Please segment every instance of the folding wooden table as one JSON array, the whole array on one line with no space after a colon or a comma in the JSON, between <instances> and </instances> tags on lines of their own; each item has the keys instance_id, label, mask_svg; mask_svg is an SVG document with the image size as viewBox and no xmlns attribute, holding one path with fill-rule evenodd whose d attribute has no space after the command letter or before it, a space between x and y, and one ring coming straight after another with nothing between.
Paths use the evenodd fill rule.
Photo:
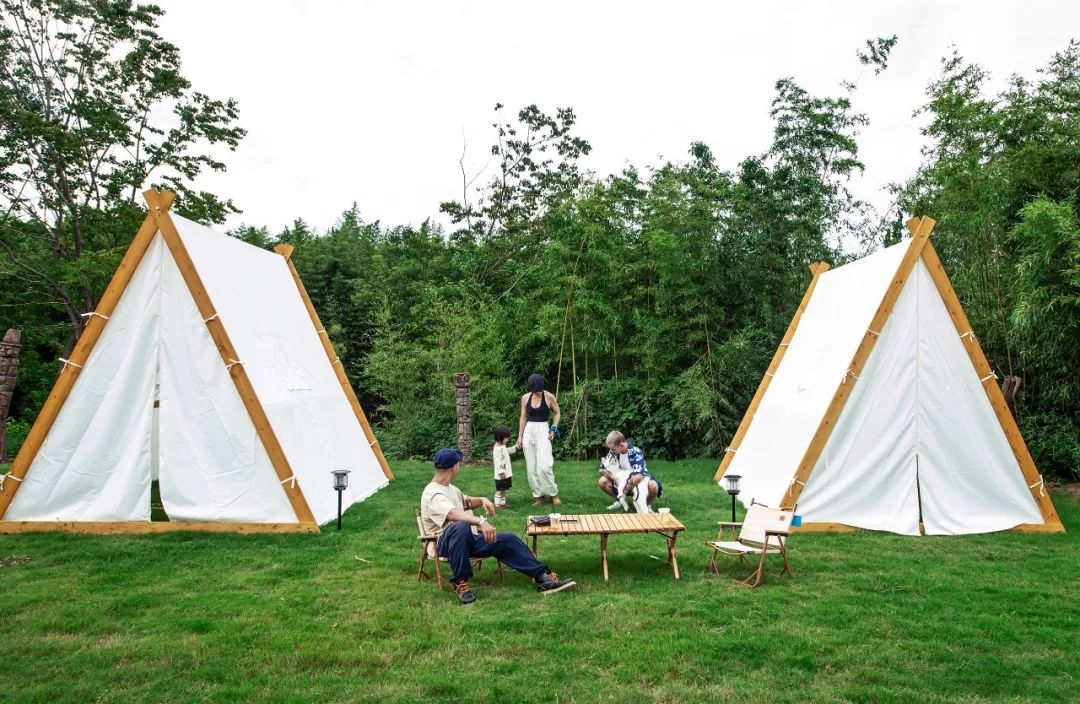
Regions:
<instances>
[{"instance_id":1,"label":"folding wooden table","mask_svg":"<svg viewBox=\"0 0 1080 704\"><path fill-rule=\"evenodd\" d=\"M527 534L532 537L532 552L537 555L537 540L539 536L599 535L603 571L605 582L609 579L607 552L608 537L613 534L642 533L659 533L667 539L667 561L672 567L675 579L680 579L675 550L677 533L686 530L685 526L670 514L649 513L645 514L631 513L611 513L609 514L575 515L565 515L558 519L553 518L548 526L528 524Z\"/></svg>"}]
</instances>

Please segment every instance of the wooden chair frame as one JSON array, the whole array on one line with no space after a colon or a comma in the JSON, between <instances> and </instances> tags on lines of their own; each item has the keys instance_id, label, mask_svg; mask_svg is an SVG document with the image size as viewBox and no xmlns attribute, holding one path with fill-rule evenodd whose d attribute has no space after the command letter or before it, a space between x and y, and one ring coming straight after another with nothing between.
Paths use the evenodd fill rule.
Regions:
<instances>
[{"instance_id":1,"label":"wooden chair frame","mask_svg":"<svg viewBox=\"0 0 1080 704\"><path fill-rule=\"evenodd\" d=\"M427 560L433 560L438 590L443 591L443 579L441 573L441 563L449 561L445 558L437 555L437 536L425 533L420 511L415 511L421 549L416 580L420 582L424 579L432 579L425 569ZM477 572L482 571L484 559L495 559L497 566L497 574L501 583L504 578L504 571L502 563L496 558L469 558ZM429 544L435 557L429 556Z\"/></svg>"},{"instance_id":2,"label":"wooden chair frame","mask_svg":"<svg viewBox=\"0 0 1080 704\"><path fill-rule=\"evenodd\" d=\"M719 574L717 563L718 553L739 558L740 562L745 562L747 554L759 554L758 564L753 572L739 583L754 589L764 583L766 555L771 554L781 554L784 566L779 576L794 576L790 564L786 547L786 539L790 533L789 529L764 530L764 543L742 539L740 535L743 522L720 521L716 540L706 543L713 551L709 564L709 570L715 574ZM721 546L723 542L736 542L742 545L743 549L731 550ZM725 541L724 531L730 528L732 541ZM769 507L751 500L751 509L755 506ZM775 546L770 543L772 538L776 539ZM794 514L794 509L790 512L783 512Z\"/></svg>"}]
</instances>

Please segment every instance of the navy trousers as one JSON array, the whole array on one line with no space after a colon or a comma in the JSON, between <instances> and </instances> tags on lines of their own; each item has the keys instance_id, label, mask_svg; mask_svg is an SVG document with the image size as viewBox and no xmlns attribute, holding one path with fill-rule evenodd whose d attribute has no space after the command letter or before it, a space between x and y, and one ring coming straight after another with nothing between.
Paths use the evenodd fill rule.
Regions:
<instances>
[{"instance_id":1,"label":"navy trousers","mask_svg":"<svg viewBox=\"0 0 1080 704\"><path fill-rule=\"evenodd\" d=\"M437 543L438 554L447 559L451 568L453 581L472 578L473 572L469 558L481 558L494 557L507 566L536 580L547 574L550 570L546 565L538 561L525 544L517 535L507 532L498 532L496 541L492 543L487 542L482 535L474 535L469 524L464 521L455 521L444 530Z\"/></svg>"}]
</instances>

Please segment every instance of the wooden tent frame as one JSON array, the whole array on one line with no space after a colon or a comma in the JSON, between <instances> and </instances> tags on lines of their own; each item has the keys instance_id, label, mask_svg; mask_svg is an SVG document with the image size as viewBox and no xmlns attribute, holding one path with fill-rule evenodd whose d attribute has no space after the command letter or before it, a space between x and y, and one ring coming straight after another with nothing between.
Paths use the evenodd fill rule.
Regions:
<instances>
[{"instance_id":1,"label":"wooden tent frame","mask_svg":"<svg viewBox=\"0 0 1080 704\"><path fill-rule=\"evenodd\" d=\"M149 211L98 304L69 359L62 370L0 488L0 533L45 532L66 532L104 534L137 534L182 531L247 533L319 533L320 529L298 484L292 480L293 471L243 365L232 363L238 356L168 211L176 196L168 190L156 191L152 189L144 193ZM284 491L297 517L297 523L277 523L202 521L4 521L4 516L108 321L158 231L171 253L240 396ZM332 364L387 478L393 476L339 364ZM291 262L289 267L317 330L321 325ZM330 346L327 350L328 362L337 362ZM330 344L324 335L320 334L325 348Z\"/></svg>"},{"instance_id":2,"label":"wooden tent frame","mask_svg":"<svg viewBox=\"0 0 1080 704\"><path fill-rule=\"evenodd\" d=\"M906 224L912 236L909 246L849 365L853 383L839 384L781 502L782 508L795 506L867 361L882 330L918 260L924 261L946 306L958 335L963 339L970 359L983 384L984 389L1045 523L1041 524L1020 524L1010 530L1031 533L1048 533L1065 532L1063 526L1010 410L996 381L996 377L972 330L970 323L930 240L935 221L924 216L912 218ZM809 302L819 275L829 268L826 263L810 266L814 276L762 381L714 477L718 482L722 479L750 424L761 400L794 334L802 314ZM838 523L810 522L792 530L804 532L841 532L862 530L856 527Z\"/></svg>"}]
</instances>

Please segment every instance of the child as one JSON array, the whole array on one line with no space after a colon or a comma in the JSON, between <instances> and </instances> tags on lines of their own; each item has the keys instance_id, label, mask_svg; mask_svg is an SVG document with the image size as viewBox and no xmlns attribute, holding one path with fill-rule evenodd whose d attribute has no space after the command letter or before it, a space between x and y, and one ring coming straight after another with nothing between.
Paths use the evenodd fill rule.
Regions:
<instances>
[{"instance_id":1,"label":"child","mask_svg":"<svg viewBox=\"0 0 1080 704\"><path fill-rule=\"evenodd\" d=\"M498 426L494 432L493 462L496 493L494 503L497 508L508 508L506 497L508 491L512 486L512 468L510 454L517 448L506 445L511 432L507 426Z\"/></svg>"}]
</instances>

